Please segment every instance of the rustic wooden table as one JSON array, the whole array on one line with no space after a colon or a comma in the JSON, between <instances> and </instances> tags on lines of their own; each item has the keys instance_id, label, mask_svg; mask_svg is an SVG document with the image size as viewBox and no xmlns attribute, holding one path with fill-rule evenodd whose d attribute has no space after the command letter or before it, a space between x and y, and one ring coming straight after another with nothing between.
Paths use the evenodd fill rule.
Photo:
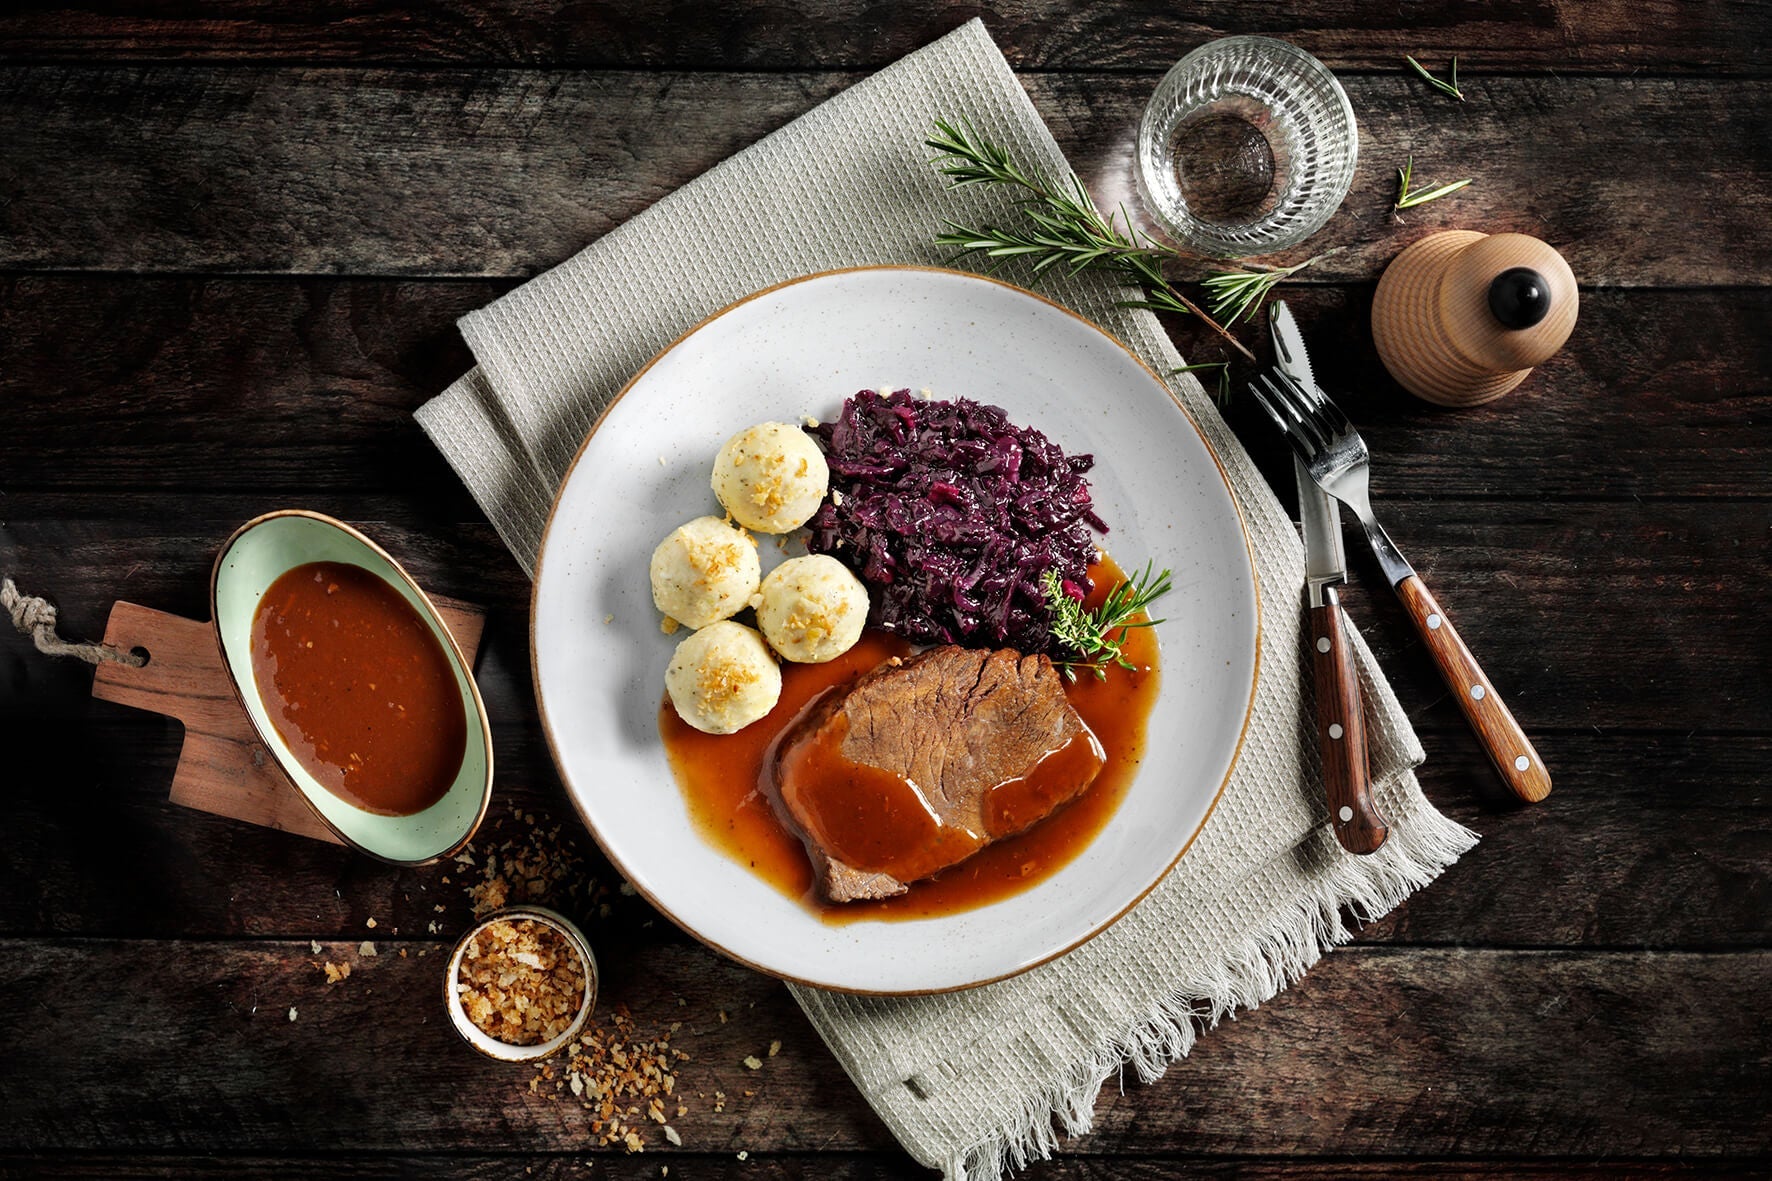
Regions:
<instances>
[{"instance_id":1,"label":"rustic wooden table","mask_svg":"<svg viewBox=\"0 0 1772 1181\"><path fill-rule=\"evenodd\" d=\"M365 525L434 589L491 608L480 672L501 761L494 838L572 817L541 739L526 666L527 581L410 415L470 363L452 322L859 77L981 12L1080 173L1106 198L1124 194L1134 120L1162 68L1221 33L1271 32L1317 53L1345 79L1364 133L1358 183L1316 246L1347 246L1287 293L1378 455L1377 499L1556 772L1557 794L1537 808L1507 803L1369 560L1356 552L1351 606L1423 734L1428 795L1488 839L1453 870L1262 1009L1216 1031L1157 1085L1106 1089L1095 1131L1032 1177L1644 1175L1755 1173L1772 1153L1772 627L1760 613L1772 540L1772 70L1772 6L1761 0L1681 5L1134 3L862 6L799 0L758 7L499 1L97 5L22 0L0 20L0 571L59 601L65 632L96 637L117 597L202 619L212 552L237 522L275 506L306 505ZM0 1174L23 1176L318 1176L917 1177L778 984L716 958L629 896L585 839L607 1003L629 1007L637 1040L676 1030L675 1148L646 1120L643 1156L600 1145L581 1106L528 1092L529 1072L479 1060L439 1023L437 954L469 917L461 870L394 871L338 848L185 811L165 802L181 732L173 722L90 699L87 666L40 657L11 632L0 638ZM1498 406L1444 413L1405 397L1378 368L1365 328L1375 274L1406 241L1438 226L1532 231L1563 248L1583 284L1581 320L1566 351ZM1423 178L1474 177L1469 190L1391 221L1394 169L1412 152ZM1437 68L1459 54L1466 103L1439 97L1401 67L1406 52ZM1234 423L1270 471L1288 474L1263 425L1238 410ZM1190 358L1218 355L1205 332L1173 324ZM353 963L348 980L326 984L325 960Z\"/></svg>"}]
</instances>

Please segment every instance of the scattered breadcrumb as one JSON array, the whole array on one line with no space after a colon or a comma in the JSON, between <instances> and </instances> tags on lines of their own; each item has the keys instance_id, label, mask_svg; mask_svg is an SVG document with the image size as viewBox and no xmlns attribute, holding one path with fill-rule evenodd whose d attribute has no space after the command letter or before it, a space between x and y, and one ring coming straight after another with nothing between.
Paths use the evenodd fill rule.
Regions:
<instances>
[{"instance_id":1,"label":"scattered breadcrumb","mask_svg":"<svg viewBox=\"0 0 1772 1181\"><path fill-rule=\"evenodd\" d=\"M665 1120L664 1103L676 1090L676 1065L690 1056L670 1045L671 1031L643 1032L637 1029L626 1007L618 1005L609 1015L607 1025L595 1024L571 1043L565 1063L540 1062L530 1083L530 1092L557 1100L565 1090L590 1114L590 1130L601 1145L621 1145L631 1152L644 1151L645 1141L640 1129L649 1121L662 1125L667 1141L680 1147L682 1138Z\"/></svg>"},{"instance_id":2,"label":"scattered breadcrumb","mask_svg":"<svg viewBox=\"0 0 1772 1181\"><path fill-rule=\"evenodd\" d=\"M603 619L603 623L607 625L613 622L615 618L614 613L606 613Z\"/></svg>"},{"instance_id":3,"label":"scattered breadcrumb","mask_svg":"<svg viewBox=\"0 0 1772 1181\"><path fill-rule=\"evenodd\" d=\"M760 1069L762 1065L762 1061L754 1055L748 1055L742 1060L745 1067L753 1071Z\"/></svg>"},{"instance_id":4,"label":"scattered breadcrumb","mask_svg":"<svg viewBox=\"0 0 1772 1181\"><path fill-rule=\"evenodd\" d=\"M376 928L377 922L373 916L370 916L366 922L366 927L372 929Z\"/></svg>"},{"instance_id":5,"label":"scattered breadcrumb","mask_svg":"<svg viewBox=\"0 0 1772 1181\"><path fill-rule=\"evenodd\" d=\"M767 1053L768 1057L774 1057L778 1055L782 1046L781 1040L772 1040L769 1046Z\"/></svg>"},{"instance_id":6,"label":"scattered breadcrumb","mask_svg":"<svg viewBox=\"0 0 1772 1181\"><path fill-rule=\"evenodd\" d=\"M339 964L328 961L321 965L329 984L337 983L349 977L351 973L351 965L347 962Z\"/></svg>"},{"instance_id":7,"label":"scattered breadcrumb","mask_svg":"<svg viewBox=\"0 0 1772 1181\"><path fill-rule=\"evenodd\" d=\"M494 920L467 941L455 985L464 1012L477 1027L492 1037L511 1045L536 1045L561 1036L583 1008L586 977L584 963L568 940L552 926L526 919L516 921Z\"/></svg>"},{"instance_id":8,"label":"scattered breadcrumb","mask_svg":"<svg viewBox=\"0 0 1772 1181\"><path fill-rule=\"evenodd\" d=\"M666 616L661 619L660 625L660 629L663 634L670 635L679 630L680 622L670 616Z\"/></svg>"},{"instance_id":9,"label":"scattered breadcrumb","mask_svg":"<svg viewBox=\"0 0 1772 1181\"><path fill-rule=\"evenodd\" d=\"M317 940L310 940L311 953L317 955L321 953L322 949L321 943Z\"/></svg>"},{"instance_id":10,"label":"scattered breadcrumb","mask_svg":"<svg viewBox=\"0 0 1772 1181\"><path fill-rule=\"evenodd\" d=\"M479 868L479 881L463 881L476 919L512 904L540 904L573 915L595 910L610 891L587 873L578 840L556 823L539 822L532 811L498 819L492 826L493 835L478 845L471 844L455 857L455 866L467 880L467 870ZM498 832L506 827L507 818L523 826L518 835L499 840Z\"/></svg>"},{"instance_id":11,"label":"scattered breadcrumb","mask_svg":"<svg viewBox=\"0 0 1772 1181\"><path fill-rule=\"evenodd\" d=\"M378 954L376 944L370 941L363 941L358 948L358 954L363 957L374 957Z\"/></svg>"},{"instance_id":12,"label":"scattered breadcrumb","mask_svg":"<svg viewBox=\"0 0 1772 1181\"><path fill-rule=\"evenodd\" d=\"M288 1009L288 1020L293 1023L298 1019L298 1011L296 1007L293 1006Z\"/></svg>"}]
</instances>

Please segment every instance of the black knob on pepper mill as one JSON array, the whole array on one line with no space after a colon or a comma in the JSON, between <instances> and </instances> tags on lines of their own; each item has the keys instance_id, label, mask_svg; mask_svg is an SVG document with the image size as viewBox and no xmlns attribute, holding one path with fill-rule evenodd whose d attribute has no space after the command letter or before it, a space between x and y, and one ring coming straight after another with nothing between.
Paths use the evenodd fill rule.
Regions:
<instances>
[{"instance_id":1,"label":"black knob on pepper mill","mask_svg":"<svg viewBox=\"0 0 1772 1181\"><path fill-rule=\"evenodd\" d=\"M1510 330L1530 328L1543 320L1550 310L1551 302L1548 284L1543 275L1528 267L1514 267L1504 271L1493 280L1488 289L1488 306L1497 321Z\"/></svg>"},{"instance_id":2,"label":"black knob on pepper mill","mask_svg":"<svg viewBox=\"0 0 1772 1181\"><path fill-rule=\"evenodd\" d=\"M1573 274L1559 252L1538 239L1512 232L1490 235L1469 231L1442 231L1411 244L1388 266L1375 291L1372 318L1374 341L1382 360L1398 382L1415 395L1442 405L1465 406L1487 402L1514 389L1530 371L1561 349L1574 326L1579 302Z\"/></svg>"}]
</instances>

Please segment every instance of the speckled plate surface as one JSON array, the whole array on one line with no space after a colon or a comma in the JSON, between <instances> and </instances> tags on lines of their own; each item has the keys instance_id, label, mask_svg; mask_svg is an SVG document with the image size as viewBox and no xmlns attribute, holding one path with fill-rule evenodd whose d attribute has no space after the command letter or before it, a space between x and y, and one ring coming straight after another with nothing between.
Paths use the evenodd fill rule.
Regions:
<instances>
[{"instance_id":1,"label":"speckled plate surface","mask_svg":"<svg viewBox=\"0 0 1772 1181\"><path fill-rule=\"evenodd\" d=\"M760 292L703 322L643 369L588 436L558 495L545 533L532 601L532 662L545 731L568 792L600 845L632 884L682 928L733 958L780 977L842 990L891 994L953 990L1013 975L1080 944L1122 915L1171 868L1203 825L1240 750L1252 699L1260 644L1255 581L1242 523L1223 473L1196 427L1154 375L1100 329L1035 295L979 276L919 268L874 268L821 274ZM1072 451L1096 455L1090 478L1098 511L1114 530L1103 543L1125 562L1173 567L1175 589L1161 604L1162 687L1150 723L1147 756L1117 813L1075 861L1024 893L969 912L925 920L826 923L699 836L666 759L655 721L674 638L660 634L646 564L656 542L690 517L721 511L708 486L713 457L726 437L755 422L831 417L853 391L885 385L992 402ZM765 569L782 556L765 544Z\"/></svg>"}]
</instances>

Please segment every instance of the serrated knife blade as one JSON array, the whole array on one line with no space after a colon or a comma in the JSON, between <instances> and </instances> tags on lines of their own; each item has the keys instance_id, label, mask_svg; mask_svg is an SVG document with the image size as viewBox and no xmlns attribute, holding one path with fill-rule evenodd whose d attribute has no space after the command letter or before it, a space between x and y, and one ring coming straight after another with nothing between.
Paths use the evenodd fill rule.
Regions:
<instances>
[{"instance_id":1,"label":"serrated knife blade","mask_svg":"<svg viewBox=\"0 0 1772 1181\"><path fill-rule=\"evenodd\" d=\"M1306 573L1311 607L1324 605L1323 587L1346 582L1346 562L1336 503L1312 478L1302 462L1295 456L1293 461L1306 559ZM1310 360L1295 319L1284 301L1273 301L1270 312L1270 329L1278 367L1307 390L1315 387Z\"/></svg>"}]
</instances>

